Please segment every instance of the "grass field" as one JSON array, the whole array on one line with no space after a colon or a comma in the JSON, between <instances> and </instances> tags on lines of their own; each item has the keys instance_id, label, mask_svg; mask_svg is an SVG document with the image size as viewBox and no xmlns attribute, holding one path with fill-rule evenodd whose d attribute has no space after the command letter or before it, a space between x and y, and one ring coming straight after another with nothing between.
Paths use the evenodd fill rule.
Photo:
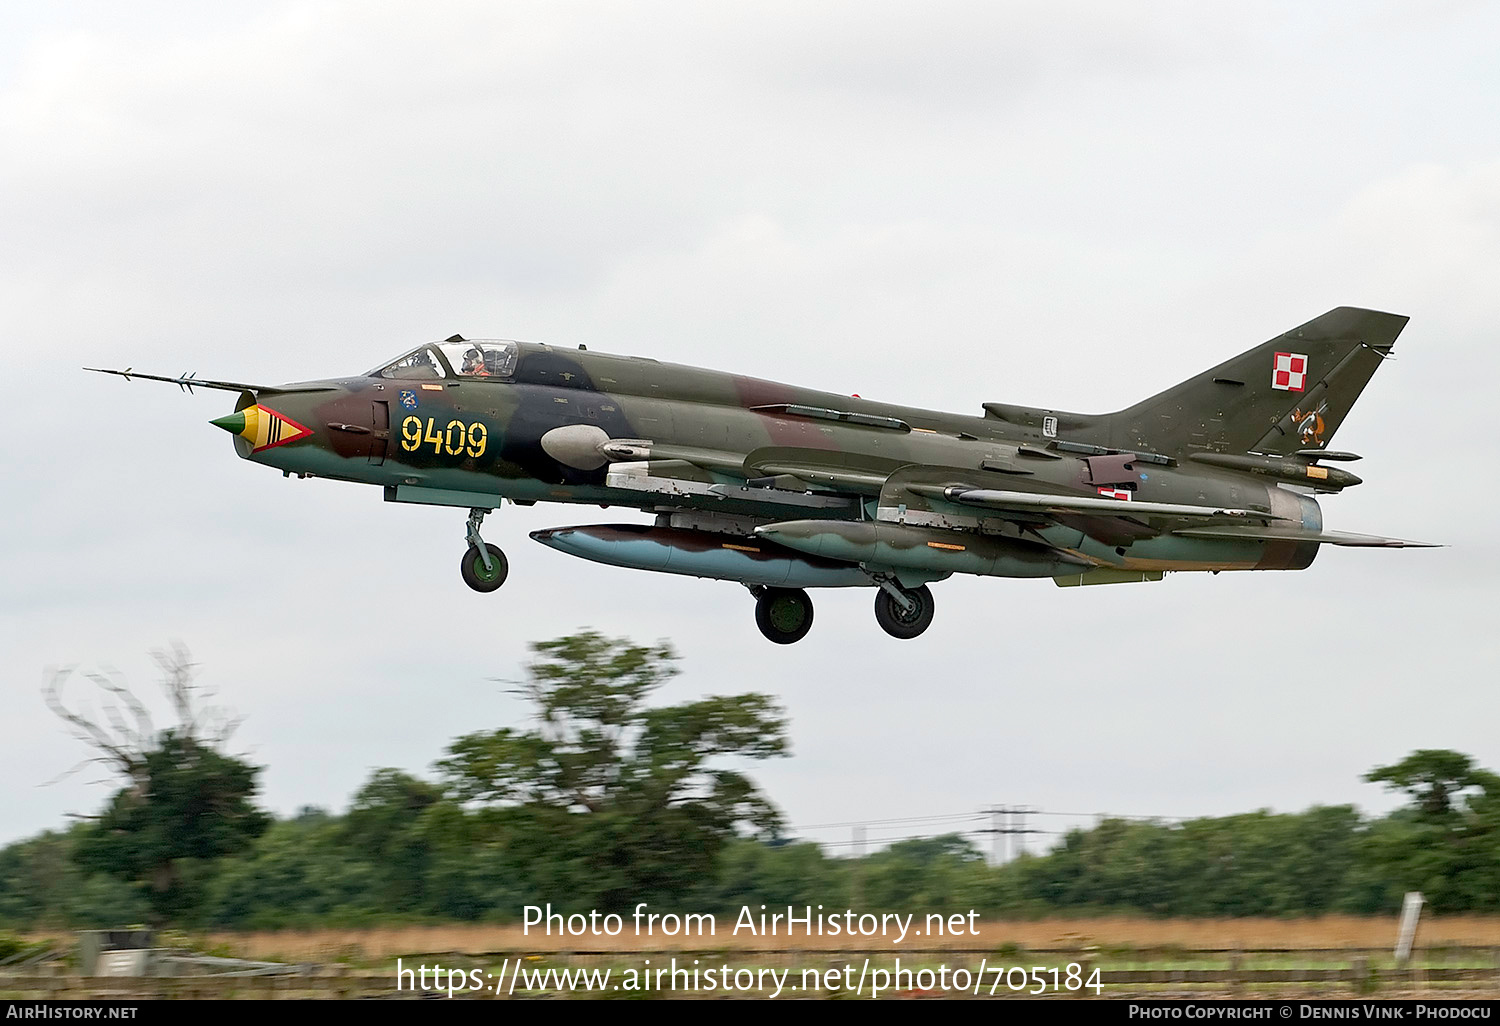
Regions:
<instances>
[{"instance_id":1,"label":"grass field","mask_svg":"<svg viewBox=\"0 0 1500 1026\"><path fill-rule=\"evenodd\" d=\"M388 959L401 955L436 952L478 954L489 952L731 950L803 949L898 950L882 937L771 937L733 936L733 917L720 917L713 937L635 937L629 928L619 937L546 937L534 927L528 936L519 926L464 924L424 926L212 934L205 941L216 949L252 959L273 958L301 961ZM1129 917L978 922L979 937L908 937L904 947L932 950L947 948L996 949L1007 946L1034 951L1054 949L1245 949L1386 949L1395 946L1397 919L1331 916L1312 919L1231 919L1163 920ZM1500 949L1500 917L1457 916L1427 918L1418 933L1419 948L1486 946Z\"/></svg>"},{"instance_id":2,"label":"grass field","mask_svg":"<svg viewBox=\"0 0 1500 1026\"><path fill-rule=\"evenodd\" d=\"M108 984L132 995L152 997L406 997L395 959L405 957L407 972L441 963L449 974L488 973L475 995L495 996L508 966L512 983L505 996L587 996L593 988L544 973L617 973L615 992L633 972L639 978L700 965L735 967L733 996L771 997L761 973L792 973L810 997L847 996L856 969L863 987L865 970L909 973L905 985L897 975L883 997L938 996L949 987L919 974L950 971L957 993L971 993L958 974L986 984L982 997L1099 996L1110 998L1493 998L1500 993L1500 917L1433 917L1423 922L1410 963L1398 966L1392 955L1397 925L1395 918L1237 919L1166 920L1122 916L980 921L977 936L930 937L911 935L899 945L887 937L734 936L732 918L718 920L715 935L686 937L549 937L517 926L461 924L184 935L169 930L157 937L158 946L277 962L306 963L284 977L143 977ZM98 981L76 975L73 962L31 971L0 971L0 995L18 999L100 997ZM1045 985L1054 976L1101 989L1085 996L1083 986ZM58 947L72 946L73 934L48 936ZM845 977L841 986L827 982L828 973ZM523 967L530 976L515 991ZM694 996L685 976L682 996Z\"/></svg>"}]
</instances>

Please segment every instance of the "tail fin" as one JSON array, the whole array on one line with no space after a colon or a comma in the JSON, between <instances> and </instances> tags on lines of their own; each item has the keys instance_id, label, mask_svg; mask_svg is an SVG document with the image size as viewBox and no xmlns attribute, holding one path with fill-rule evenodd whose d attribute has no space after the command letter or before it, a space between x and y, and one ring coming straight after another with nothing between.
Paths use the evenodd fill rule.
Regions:
<instances>
[{"instance_id":1,"label":"tail fin","mask_svg":"<svg viewBox=\"0 0 1500 1026\"><path fill-rule=\"evenodd\" d=\"M1342 306L1127 409L1099 418L1112 446L1123 449L1138 448L1168 454L1207 450L1234 453L1256 452L1285 455L1304 449L1324 449L1408 321L1406 316Z\"/></svg>"}]
</instances>

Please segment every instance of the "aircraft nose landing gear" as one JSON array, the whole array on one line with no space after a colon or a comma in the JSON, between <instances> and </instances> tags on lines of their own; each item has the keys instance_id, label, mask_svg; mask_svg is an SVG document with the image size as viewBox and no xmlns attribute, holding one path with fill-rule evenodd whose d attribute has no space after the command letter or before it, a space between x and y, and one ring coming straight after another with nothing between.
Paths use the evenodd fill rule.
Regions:
<instances>
[{"instance_id":1,"label":"aircraft nose landing gear","mask_svg":"<svg viewBox=\"0 0 1500 1026\"><path fill-rule=\"evenodd\" d=\"M751 589L756 598L756 622L763 635L772 642L785 645L801 640L810 630L813 619L813 605L805 590L765 587L755 587Z\"/></svg>"},{"instance_id":2,"label":"aircraft nose landing gear","mask_svg":"<svg viewBox=\"0 0 1500 1026\"><path fill-rule=\"evenodd\" d=\"M469 546L461 561L461 573L466 584L476 591L484 593L493 592L503 585L508 575L508 562L502 550L497 546L483 541L478 531L488 510L473 507L469 515L466 536Z\"/></svg>"}]
</instances>

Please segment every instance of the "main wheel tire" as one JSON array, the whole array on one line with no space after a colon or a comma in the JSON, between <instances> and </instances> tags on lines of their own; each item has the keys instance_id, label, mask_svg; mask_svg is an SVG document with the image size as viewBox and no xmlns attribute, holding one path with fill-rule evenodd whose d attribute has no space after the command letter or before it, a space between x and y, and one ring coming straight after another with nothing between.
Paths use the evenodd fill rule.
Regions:
<instances>
[{"instance_id":1,"label":"main wheel tire","mask_svg":"<svg viewBox=\"0 0 1500 1026\"><path fill-rule=\"evenodd\" d=\"M802 639L810 630L813 620L813 605L805 590L795 589L767 588L756 598L756 624L767 639L778 644L792 644Z\"/></svg>"},{"instance_id":2,"label":"main wheel tire","mask_svg":"<svg viewBox=\"0 0 1500 1026\"><path fill-rule=\"evenodd\" d=\"M904 610L884 588L878 590L875 601L875 613L877 621L883 630L891 636L901 639L912 639L923 633L931 624L935 611L932 594L926 584L912 590L902 589L903 595L914 604L911 610Z\"/></svg>"},{"instance_id":3,"label":"main wheel tire","mask_svg":"<svg viewBox=\"0 0 1500 1026\"><path fill-rule=\"evenodd\" d=\"M461 562L461 571L464 581L471 589L483 593L493 592L504 584L508 575L508 562L502 550L494 544L484 543L491 562L491 568L487 570L478 550L471 546L466 551Z\"/></svg>"}]
</instances>

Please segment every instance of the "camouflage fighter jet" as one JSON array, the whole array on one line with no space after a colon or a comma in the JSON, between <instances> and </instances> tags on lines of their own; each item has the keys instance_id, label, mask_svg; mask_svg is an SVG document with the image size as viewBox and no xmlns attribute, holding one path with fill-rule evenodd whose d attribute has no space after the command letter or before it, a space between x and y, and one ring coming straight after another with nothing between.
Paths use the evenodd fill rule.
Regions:
<instances>
[{"instance_id":1,"label":"camouflage fighter jet","mask_svg":"<svg viewBox=\"0 0 1500 1026\"><path fill-rule=\"evenodd\" d=\"M1326 448L1372 374L1389 355L1407 317L1347 307L1330 312L1124 410L1099 416L986 402L981 417L920 410L658 361L527 342L454 337L422 346L361 376L275 386L101 371L239 393L234 412L211 422L231 434L239 456L293 474L378 485L386 501L451 506L470 511L461 576L475 591L492 592L507 580L507 557L480 536L481 521L503 503L555 502L634 507L656 516L653 523L569 525L531 533L535 541L601 564L739 582L754 595L757 626L771 642L790 644L806 636L814 616L807 588L873 587L877 622L894 638L914 638L929 626L935 609L928 585L958 573L1052 580L1062 586L1160 580L1165 572L1306 569L1323 545L1398 547L1426 544L1325 530L1316 494L1338 493L1362 480L1339 465L1360 457Z\"/></svg>"}]
</instances>

